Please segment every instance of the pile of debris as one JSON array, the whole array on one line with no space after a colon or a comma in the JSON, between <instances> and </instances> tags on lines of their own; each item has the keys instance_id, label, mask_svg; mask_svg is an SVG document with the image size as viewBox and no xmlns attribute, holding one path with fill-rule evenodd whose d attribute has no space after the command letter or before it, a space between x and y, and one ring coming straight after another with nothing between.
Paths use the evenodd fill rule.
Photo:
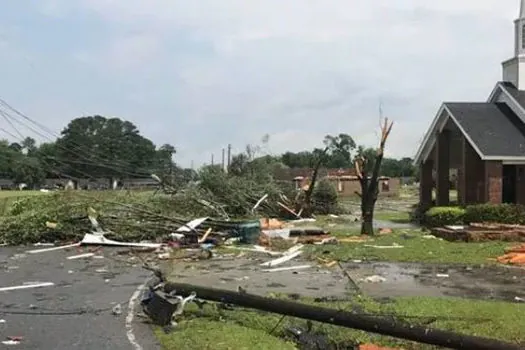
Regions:
<instances>
[{"instance_id":1,"label":"pile of debris","mask_svg":"<svg viewBox=\"0 0 525 350\"><path fill-rule=\"evenodd\" d=\"M248 230L249 223L257 221L261 217L275 217L283 219L303 220L300 202L300 193L294 192L286 194L273 183L259 184L249 180L232 177L211 180L204 177L198 186L189 185L173 194L162 193L148 194L109 191L100 193L77 191L54 192L39 196L24 197L11 204L0 217L0 243L13 245L42 242L76 241L82 238L89 227L89 216L95 216L106 231L107 238L124 241L159 240L168 237L191 218L199 217L216 218L207 220L199 232L201 236L211 227L215 236L220 232L235 230L243 236ZM232 218L247 218L242 222L235 222Z\"/></svg>"},{"instance_id":2,"label":"pile of debris","mask_svg":"<svg viewBox=\"0 0 525 350\"><path fill-rule=\"evenodd\" d=\"M525 225L515 225L492 223L472 223L467 226L448 226L431 229L434 236L450 241L476 242L493 241L495 240L504 241L525 242Z\"/></svg>"}]
</instances>

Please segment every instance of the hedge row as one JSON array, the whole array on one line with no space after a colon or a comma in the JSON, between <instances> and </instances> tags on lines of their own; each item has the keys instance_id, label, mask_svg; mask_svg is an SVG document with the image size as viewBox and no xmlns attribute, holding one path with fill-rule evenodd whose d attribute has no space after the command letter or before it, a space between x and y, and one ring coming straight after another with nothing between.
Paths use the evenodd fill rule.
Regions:
<instances>
[{"instance_id":1,"label":"hedge row","mask_svg":"<svg viewBox=\"0 0 525 350\"><path fill-rule=\"evenodd\" d=\"M482 204L478 205L472 205L465 208L459 207L433 207L426 212L423 217L423 224L427 226L434 227L449 225L462 225L477 222L490 222L508 224L525 224L525 206L512 204Z\"/></svg>"}]
</instances>

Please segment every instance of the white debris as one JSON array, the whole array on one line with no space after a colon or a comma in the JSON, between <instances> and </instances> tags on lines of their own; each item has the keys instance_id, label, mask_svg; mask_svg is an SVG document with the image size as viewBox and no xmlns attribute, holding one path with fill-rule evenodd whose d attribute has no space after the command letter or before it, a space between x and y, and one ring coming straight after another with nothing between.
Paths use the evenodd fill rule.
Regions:
<instances>
[{"instance_id":1,"label":"white debris","mask_svg":"<svg viewBox=\"0 0 525 350\"><path fill-rule=\"evenodd\" d=\"M262 233L271 238L281 238L286 239L290 238L290 230L289 228L285 228L283 229L278 229L266 230L262 230Z\"/></svg>"},{"instance_id":2,"label":"white debris","mask_svg":"<svg viewBox=\"0 0 525 350\"><path fill-rule=\"evenodd\" d=\"M443 227L445 227L445 228L456 231L461 230L462 230L466 227L462 225L447 225Z\"/></svg>"},{"instance_id":3,"label":"white debris","mask_svg":"<svg viewBox=\"0 0 525 350\"><path fill-rule=\"evenodd\" d=\"M51 247L55 245L52 243L42 243L38 242L38 243L33 244L33 246L36 246Z\"/></svg>"},{"instance_id":4,"label":"white debris","mask_svg":"<svg viewBox=\"0 0 525 350\"><path fill-rule=\"evenodd\" d=\"M303 252L300 250L298 250L288 254L276 259L262 263L261 266L270 267L272 267L283 263L293 259L301 254Z\"/></svg>"},{"instance_id":5,"label":"white debris","mask_svg":"<svg viewBox=\"0 0 525 350\"><path fill-rule=\"evenodd\" d=\"M85 258L93 257L96 254L92 253L84 253L86 254L81 254L73 256L70 256L66 258L69 260L71 260Z\"/></svg>"},{"instance_id":6,"label":"white debris","mask_svg":"<svg viewBox=\"0 0 525 350\"><path fill-rule=\"evenodd\" d=\"M393 243L393 245L389 246L370 245L363 245L366 247L370 247L380 249L389 249L404 248L404 246L402 246L396 243Z\"/></svg>"},{"instance_id":7,"label":"white debris","mask_svg":"<svg viewBox=\"0 0 525 350\"><path fill-rule=\"evenodd\" d=\"M115 241L108 239L101 235L96 234L86 234L82 240L81 244L90 245L106 245L111 246L134 247L156 248L160 248L163 244L153 243L135 243L121 242Z\"/></svg>"},{"instance_id":8,"label":"white debris","mask_svg":"<svg viewBox=\"0 0 525 350\"><path fill-rule=\"evenodd\" d=\"M182 226L175 231L177 232L190 232L200 225L205 221L209 218L208 217L204 217L202 218L198 218L191 221Z\"/></svg>"},{"instance_id":9,"label":"white debris","mask_svg":"<svg viewBox=\"0 0 525 350\"><path fill-rule=\"evenodd\" d=\"M19 345L20 343L20 341L16 340L5 340L7 341L2 341L2 344L7 345Z\"/></svg>"},{"instance_id":10,"label":"white debris","mask_svg":"<svg viewBox=\"0 0 525 350\"><path fill-rule=\"evenodd\" d=\"M313 267L310 265L299 265L299 266L281 267L282 268L267 269L261 270L264 272L277 272L293 270L298 270L307 269Z\"/></svg>"},{"instance_id":11,"label":"white debris","mask_svg":"<svg viewBox=\"0 0 525 350\"><path fill-rule=\"evenodd\" d=\"M47 252L53 251L70 248L79 246L80 244L81 243L77 243L73 244L67 245L62 246L47 248L32 250L25 252L31 254Z\"/></svg>"},{"instance_id":12,"label":"white debris","mask_svg":"<svg viewBox=\"0 0 525 350\"><path fill-rule=\"evenodd\" d=\"M386 281L386 278L383 277L378 275L375 275L364 278L366 279L363 280L368 283L381 283Z\"/></svg>"},{"instance_id":13,"label":"white debris","mask_svg":"<svg viewBox=\"0 0 525 350\"><path fill-rule=\"evenodd\" d=\"M436 277L443 278L447 278L450 276L447 274L436 274Z\"/></svg>"},{"instance_id":14,"label":"white debris","mask_svg":"<svg viewBox=\"0 0 525 350\"><path fill-rule=\"evenodd\" d=\"M112 308L112 314L116 316L118 316L122 314L122 308L120 303L116 305Z\"/></svg>"}]
</instances>

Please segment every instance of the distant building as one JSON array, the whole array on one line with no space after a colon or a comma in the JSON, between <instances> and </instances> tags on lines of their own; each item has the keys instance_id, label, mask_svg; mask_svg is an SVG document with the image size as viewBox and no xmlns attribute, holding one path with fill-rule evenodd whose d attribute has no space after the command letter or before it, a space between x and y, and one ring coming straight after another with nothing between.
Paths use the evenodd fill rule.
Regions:
<instances>
[{"instance_id":1,"label":"distant building","mask_svg":"<svg viewBox=\"0 0 525 350\"><path fill-rule=\"evenodd\" d=\"M318 180L328 179L334 186L340 196L354 196L356 192L360 192L361 190L360 183L356 174L355 169L331 169L321 168L318 173ZM276 180L293 182L296 189L301 189L306 190L310 184L313 169L309 168L292 168L288 169L279 169L274 175ZM394 194L398 193L400 186L400 178L379 177L379 190L380 194Z\"/></svg>"}]
</instances>

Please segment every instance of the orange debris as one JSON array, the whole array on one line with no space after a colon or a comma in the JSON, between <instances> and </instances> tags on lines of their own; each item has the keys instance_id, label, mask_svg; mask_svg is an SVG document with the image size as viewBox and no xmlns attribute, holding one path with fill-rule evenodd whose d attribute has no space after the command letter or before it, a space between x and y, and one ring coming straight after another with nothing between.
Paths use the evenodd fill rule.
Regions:
<instances>
[{"instance_id":1,"label":"orange debris","mask_svg":"<svg viewBox=\"0 0 525 350\"><path fill-rule=\"evenodd\" d=\"M507 253L497 258L497 261L504 264L521 265L525 265L525 244L524 244L509 248L504 251Z\"/></svg>"},{"instance_id":2,"label":"orange debris","mask_svg":"<svg viewBox=\"0 0 525 350\"><path fill-rule=\"evenodd\" d=\"M390 234L392 233L392 229L388 228L382 228L379 230L379 234L382 235L386 234Z\"/></svg>"},{"instance_id":3,"label":"orange debris","mask_svg":"<svg viewBox=\"0 0 525 350\"><path fill-rule=\"evenodd\" d=\"M277 219L271 218L261 218L260 221L261 228L262 230L281 229L285 226L285 223Z\"/></svg>"}]
</instances>

